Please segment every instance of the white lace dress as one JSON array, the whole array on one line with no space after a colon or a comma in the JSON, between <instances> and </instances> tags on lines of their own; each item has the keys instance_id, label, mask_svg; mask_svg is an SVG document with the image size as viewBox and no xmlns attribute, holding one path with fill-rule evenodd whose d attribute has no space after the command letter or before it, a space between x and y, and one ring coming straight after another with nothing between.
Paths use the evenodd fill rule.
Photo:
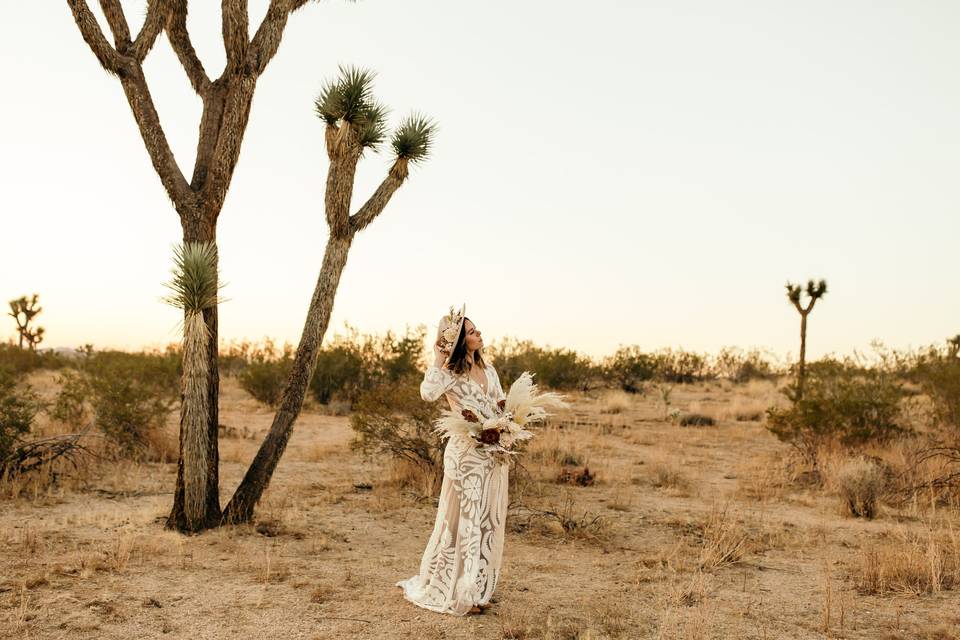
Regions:
<instances>
[{"instance_id":1,"label":"white lace dress","mask_svg":"<svg viewBox=\"0 0 960 640\"><path fill-rule=\"evenodd\" d=\"M508 464L497 461L490 455L475 448L474 441L465 436L452 436L445 445L443 476L435 525L421 560L419 574L395 584L403 589L405 598L419 606L436 612L464 615L474 606L489 603L500 575L508 497ZM487 391L466 375L458 376L445 369L430 366L421 385L421 396L428 401L435 401L445 394L453 408L473 410L478 416L491 417L496 409L496 405L505 395L495 370L489 363L485 369Z\"/></svg>"}]
</instances>

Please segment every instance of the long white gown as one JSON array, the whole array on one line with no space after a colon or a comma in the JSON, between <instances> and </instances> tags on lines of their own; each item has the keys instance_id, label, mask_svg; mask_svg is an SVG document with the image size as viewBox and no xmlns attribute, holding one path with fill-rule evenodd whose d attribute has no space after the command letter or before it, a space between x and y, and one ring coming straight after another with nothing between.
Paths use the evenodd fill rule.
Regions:
<instances>
[{"instance_id":1,"label":"long white gown","mask_svg":"<svg viewBox=\"0 0 960 640\"><path fill-rule=\"evenodd\" d=\"M500 575L508 497L508 465L477 449L472 438L454 435L449 438L444 450L443 477L435 525L421 560L419 574L396 583L403 591L406 599L421 607L434 611L463 616L474 606L489 603ZM427 401L435 401L444 395L455 409L471 409L479 416L492 418L498 401L506 397L494 367L488 364L485 369L487 391L466 375L458 376L445 369L430 366L421 385L421 397Z\"/></svg>"}]
</instances>

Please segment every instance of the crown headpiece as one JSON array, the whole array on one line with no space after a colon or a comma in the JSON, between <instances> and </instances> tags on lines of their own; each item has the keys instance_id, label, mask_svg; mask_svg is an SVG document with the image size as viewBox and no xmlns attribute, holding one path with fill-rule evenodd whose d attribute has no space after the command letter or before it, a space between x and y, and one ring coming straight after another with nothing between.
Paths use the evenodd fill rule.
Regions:
<instances>
[{"instance_id":1,"label":"crown headpiece","mask_svg":"<svg viewBox=\"0 0 960 640\"><path fill-rule=\"evenodd\" d=\"M449 356L452 352L455 346L463 324L465 316L465 303L458 312L452 305L449 312L441 318L438 329L438 344L443 352Z\"/></svg>"}]
</instances>

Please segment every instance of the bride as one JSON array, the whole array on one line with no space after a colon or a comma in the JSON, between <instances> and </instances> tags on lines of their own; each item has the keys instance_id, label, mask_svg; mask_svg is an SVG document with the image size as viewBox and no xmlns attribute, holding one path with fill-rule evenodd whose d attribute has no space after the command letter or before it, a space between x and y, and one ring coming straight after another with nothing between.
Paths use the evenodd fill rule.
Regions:
<instances>
[{"instance_id":1,"label":"bride","mask_svg":"<svg viewBox=\"0 0 960 640\"><path fill-rule=\"evenodd\" d=\"M458 615L481 613L488 608L501 571L505 520L508 503L508 465L477 449L474 441L465 436L452 435L444 448L443 478L435 524L421 560L419 574L396 583L403 591L404 597L419 606L433 611ZM506 399L495 368L483 361L481 333L465 315L465 306L457 312L451 307L450 313L441 318L437 340L434 346L435 362L427 371L421 386L422 399L432 402L444 395L452 410L458 412L469 409L482 419L493 416L499 401Z\"/></svg>"}]
</instances>

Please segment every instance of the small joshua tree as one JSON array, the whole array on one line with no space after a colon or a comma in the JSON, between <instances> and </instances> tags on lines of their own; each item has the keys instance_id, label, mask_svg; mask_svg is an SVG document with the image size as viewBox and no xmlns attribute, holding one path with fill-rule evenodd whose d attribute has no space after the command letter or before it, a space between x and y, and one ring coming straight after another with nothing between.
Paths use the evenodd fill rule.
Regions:
<instances>
[{"instance_id":1,"label":"small joshua tree","mask_svg":"<svg viewBox=\"0 0 960 640\"><path fill-rule=\"evenodd\" d=\"M827 282L821 279L817 284L811 278L808 282L805 290L808 298L806 306L801 305L801 297L804 290L800 285L786 283L787 297L801 315L801 328L800 333L801 341L799 358L797 382L795 400L802 399L805 374L805 362L806 340L807 318L813 309L816 301L825 295L827 291Z\"/></svg>"},{"instance_id":2,"label":"small joshua tree","mask_svg":"<svg viewBox=\"0 0 960 640\"><path fill-rule=\"evenodd\" d=\"M42 311L41 307L37 306L38 300L38 294L33 294L31 298L23 297L9 301L10 309L9 316L13 317L17 324L17 330L19 334L19 347L23 349L25 341L31 350L35 350L37 345L43 340L44 327L30 327L34 317Z\"/></svg>"},{"instance_id":3,"label":"small joshua tree","mask_svg":"<svg viewBox=\"0 0 960 640\"><path fill-rule=\"evenodd\" d=\"M953 359L957 357L960 352L960 334L959 334L947 340L948 356L949 359Z\"/></svg>"},{"instance_id":4,"label":"small joshua tree","mask_svg":"<svg viewBox=\"0 0 960 640\"><path fill-rule=\"evenodd\" d=\"M181 433L184 494L184 511L189 529L197 530L202 527L206 511L208 475L208 449L210 445L207 426L210 409L208 393L209 370L207 356L211 335L204 321L203 312L221 303L218 294L220 287L215 244L208 242L189 242L174 247L174 266L172 280L164 285L171 290L171 294L162 298L164 302L183 310L183 361L181 383Z\"/></svg>"}]
</instances>

